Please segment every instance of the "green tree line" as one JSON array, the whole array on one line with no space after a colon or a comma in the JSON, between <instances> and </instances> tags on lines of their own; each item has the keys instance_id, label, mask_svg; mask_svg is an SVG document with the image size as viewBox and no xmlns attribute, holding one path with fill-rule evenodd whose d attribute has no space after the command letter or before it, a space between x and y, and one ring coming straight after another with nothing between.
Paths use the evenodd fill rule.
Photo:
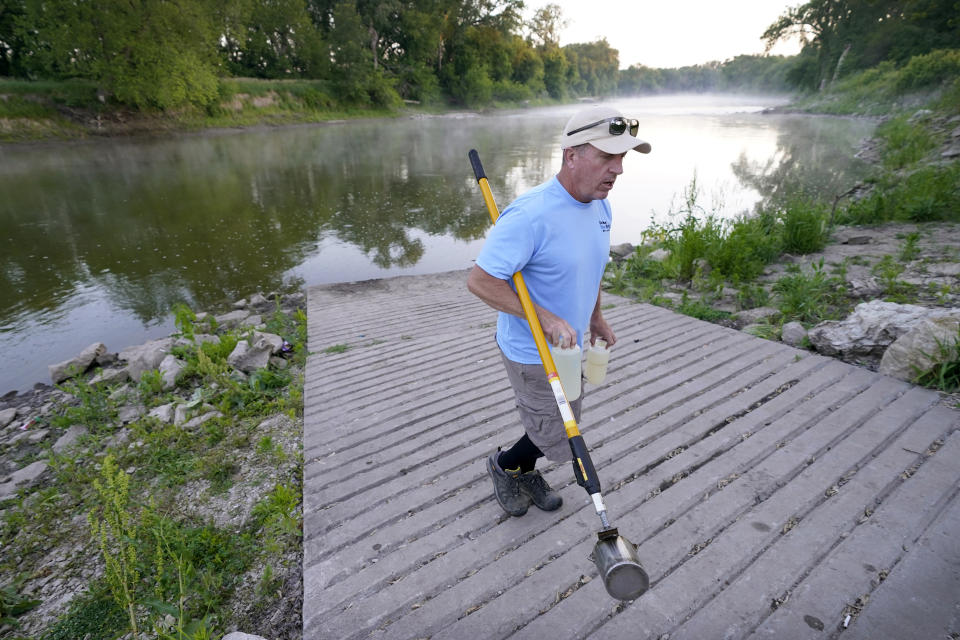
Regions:
<instances>
[{"instance_id":1,"label":"green tree line","mask_svg":"<svg viewBox=\"0 0 960 640\"><path fill-rule=\"evenodd\" d=\"M499 103L643 94L669 91L817 89L841 75L881 63L902 64L913 56L960 43L960 0L813 0L788 10L762 34L769 46L787 37L801 37L805 45L798 57L748 55L679 69L656 69L637 64L621 71L618 51L605 40L559 46L559 34L565 23L559 6L549 3L523 20L524 0L0 0L0 76L24 79L60 80L78 78L96 83L102 96L130 106L166 110L190 104L213 109L224 97L223 78L305 79L315 83L300 97L312 108L363 106L395 107L404 100L475 107Z\"/></svg>"},{"instance_id":2,"label":"green tree line","mask_svg":"<svg viewBox=\"0 0 960 640\"><path fill-rule=\"evenodd\" d=\"M937 50L960 48L960 0L812 0L785 11L763 34L768 50L779 41L798 36L804 45L796 61L787 72L786 79L793 87L809 90L820 90L826 88L841 77L881 65L902 67L912 59Z\"/></svg>"}]
</instances>

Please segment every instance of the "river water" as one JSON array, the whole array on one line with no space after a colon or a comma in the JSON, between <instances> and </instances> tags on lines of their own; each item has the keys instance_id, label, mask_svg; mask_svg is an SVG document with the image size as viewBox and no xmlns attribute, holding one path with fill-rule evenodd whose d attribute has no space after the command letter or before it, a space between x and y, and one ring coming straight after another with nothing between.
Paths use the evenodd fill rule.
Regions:
<instances>
[{"instance_id":1,"label":"river water","mask_svg":"<svg viewBox=\"0 0 960 640\"><path fill-rule=\"evenodd\" d=\"M179 301L203 311L252 294L280 288L468 268L480 249L489 221L466 155L476 147L501 208L519 193L553 175L560 165L559 132L577 105L480 115L467 113L183 136L0 148L0 391L29 389L35 382L48 382L47 365L71 357L93 342L104 342L112 352L174 331L170 310ZM640 137L652 143L651 155L629 154L610 198L614 214L611 242L638 242L651 221L666 225L682 215L683 196L695 179L701 209L728 218L750 211L759 203L800 187L829 196L844 192L866 169L851 156L875 123L858 119L760 113L785 101L776 97L696 95L612 101L623 113L641 120Z\"/></svg>"}]
</instances>

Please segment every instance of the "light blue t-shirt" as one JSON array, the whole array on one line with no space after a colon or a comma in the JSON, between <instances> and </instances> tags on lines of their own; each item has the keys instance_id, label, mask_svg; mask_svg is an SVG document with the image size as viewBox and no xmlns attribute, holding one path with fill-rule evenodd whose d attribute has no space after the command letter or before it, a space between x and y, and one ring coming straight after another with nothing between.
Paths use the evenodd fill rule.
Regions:
<instances>
[{"instance_id":1,"label":"light blue t-shirt","mask_svg":"<svg viewBox=\"0 0 960 640\"><path fill-rule=\"evenodd\" d=\"M532 300L537 304L563 318L577 331L577 340L580 345L596 303L600 284L609 255L612 214L607 199L581 203L571 196L554 176L548 181L526 192L505 208L487 237L475 264L492 276L512 282L513 273L521 271ZM528 324L525 319L501 312L497 323L497 341L507 358L523 364L537 364L541 362Z\"/></svg>"}]
</instances>

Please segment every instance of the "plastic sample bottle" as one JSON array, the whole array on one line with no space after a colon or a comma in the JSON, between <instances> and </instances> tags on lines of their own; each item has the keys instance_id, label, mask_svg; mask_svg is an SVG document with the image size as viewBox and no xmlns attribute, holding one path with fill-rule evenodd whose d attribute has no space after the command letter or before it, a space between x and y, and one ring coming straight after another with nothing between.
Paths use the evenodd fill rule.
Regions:
<instances>
[{"instance_id":1,"label":"plastic sample bottle","mask_svg":"<svg viewBox=\"0 0 960 640\"><path fill-rule=\"evenodd\" d=\"M580 346L575 344L572 348L563 348L550 346L550 351L555 363L562 387L567 401L572 401L578 398L581 392L581 351Z\"/></svg>"},{"instance_id":2,"label":"plastic sample bottle","mask_svg":"<svg viewBox=\"0 0 960 640\"><path fill-rule=\"evenodd\" d=\"M607 349L605 340L597 338L591 348L586 351L586 363L584 369L584 374L587 380L590 384L597 385L602 384L605 379L610 355L609 349Z\"/></svg>"}]
</instances>

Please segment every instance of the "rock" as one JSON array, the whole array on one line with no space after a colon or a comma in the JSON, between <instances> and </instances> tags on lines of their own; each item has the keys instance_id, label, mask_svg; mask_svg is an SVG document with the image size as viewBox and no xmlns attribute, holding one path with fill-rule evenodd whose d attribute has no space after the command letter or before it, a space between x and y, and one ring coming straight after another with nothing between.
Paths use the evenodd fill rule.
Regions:
<instances>
[{"instance_id":1,"label":"rock","mask_svg":"<svg viewBox=\"0 0 960 640\"><path fill-rule=\"evenodd\" d=\"M884 350L898 338L914 327L925 317L947 315L960 310L932 310L915 305L903 305L877 300L859 304L851 315L842 321L828 321L820 324L809 331L808 338L815 349L822 354L830 356L858 356L881 357Z\"/></svg>"},{"instance_id":2,"label":"rock","mask_svg":"<svg viewBox=\"0 0 960 640\"><path fill-rule=\"evenodd\" d=\"M130 379L129 367L123 367L121 368L110 368L101 370L88 381L89 385L103 384L110 385L125 382Z\"/></svg>"},{"instance_id":3,"label":"rock","mask_svg":"<svg viewBox=\"0 0 960 640\"><path fill-rule=\"evenodd\" d=\"M918 374L928 371L937 364L957 359L958 328L960 330L960 312L951 315L942 315L923 319L913 328L895 340L885 352L880 363L879 372L892 377L907 381L914 381Z\"/></svg>"},{"instance_id":4,"label":"rock","mask_svg":"<svg viewBox=\"0 0 960 640\"><path fill-rule=\"evenodd\" d=\"M118 411L118 421L122 424L127 424L136 420L146 413L146 410L144 406L139 404L132 404L121 407Z\"/></svg>"},{"instance_id":5,"label":"rock","mask_svg":"<svg viewBox=\"0 0 960 640\"><path fill-rule=\"evenodd\" d=\"M5 480L0 483L0 500L4 500L15 495L17 487L32 484L46 471L48 464L46 461L36 461L24 468L14 472Z\"/></svg>"},{"instance_id":6,"label":"rock","mask_svg":"<svg viewBox=\"0 0 960 640\"><path fill-rule=\"evenodd\" d=\"M162 388L166 391L173 390L176 386L176 380L178 375L182 372L186 365L170 353L162 361L159 366L159 370L163 384Z\"/></svg>"},{"instance_id":7,"label":"rock","mask_svg":"<svg viewBox=\"0 0 960 640\"><path fill-rule=\"evenodd\" d=\"M233 307L238 310L246 308L248 303L246 299L242 299L233 303Z\"/></svg>"},{"instance_id":8,"label":"rock","mask_svg":"<svg viewBox=\"0 0 960 640\"><path fill-rule=\"evenodd\" d=\"M660 248L651 252L647 255L645 259L650 260L657 262L662 262L669 258L670 253L667 249Z\"/></svg>"},{"instance_id":9,"label":"rock","mask_svg":"<svg viewBox=\"0 0 960 640\"><path fill-rule=\"evenodd\" d=\"M120 352L119 356L121 360L128 362L128 372L131 379L138 382L144 372L158 368L160 364L169 353L174 343L173 338L163 338L163 339L151 341L139 346L129 348Z\"/></svg>"},{"instance_id":10,"label":"rock","mask_svg":"<svg viewBox=\"0 0 960 640\"><path fill-rule=\"evenodd\" d=\"M228 330L239 327L244 320L250 315L247 311L241 310L236 310L228 313L216 316L214 317L218 325L223 327Z\"/></svg>"},{"instance_id":11,"label":"rock","mask_svg":"<svg viewBox=\"0 0 960 640\"><path fill-rule=\"evenodd\" d=\"M197 408L201 406L201 400L197 399L175 406L174 425L180 425L187 421L193 414Z\"/></svg>"},{"instance_id":12,"label":"rock","mask_svg":"<svg viewBox=\"0 0 960 640\"><path fill-rule=\"evenodd\" d=\"M263 337L255 337L252 345L245 340L239 341L231 354L227 357L227 362L236 369L245 373L249 373L258 369L266 367L269 363L269 359L273 351L273 345Z\"/></svg>"},{"instance_id":13,"label":"rock","mask_svg":"<svg viewBox=\"0 0 960 640\"><path fill-rule=\"evenodd\" d=\"M274 354L280 353L284 342L282 337L275 334L263 332L254 332L254 340L262 339L268 342L271 346L273 355Z\"/></svg>"},{"instance_id":14,"label":"rock","mask_svg":"<svg viewBox=\"0 0 960 640\"><path fill-rule=\"evenodd\" d=\"M296 292L288 295L285 298L285 307L293 308L302 306L306 301L306 297L304 293L300 292Z\"/></svg>"},{"instance_id":15,"label":"rock","mask_svg":"<svg viewBox=\"0 0 960 640\"><path fill-rule=\"evenodd\" d=\"M960 156L960 146L956 145L949 147L940 154L944 158L954 158Z\"/></svg>"},{"instance_id":16,"label":"rock","mask_svg":"<svg viewBox=\"0 0 960 640\"><path fill-rule=\"evenodd\" d=\"M73 446L84 435L88 433L87 427L80 425L72 425L55 443L51 449L56 453L61 453L69 447Z\"/></svg>"},{"instance_id":17,"label":"rock","mask_svg":"<svg viewBox=\"0 0 960 640\"><path fill-rule=\"evenodd\" d=\"M189 420L181 425L184 430L191 431L195 430L204 423L214 418L224 416L221 412L214 410Z\"/></svg>"},{"instance_id":18,"label":"rock","mask_svg":"<svg viewBox=\"0 0 960 640\"><path fill-rule=\"evenodd\" d=\"M118 359L118 353L104 353L100 355L95 359L96 366L104 367L108 367L116 363Z\"/></svg>"},{"instance_id":19,"label":"rock","mask_svg":"<svg viewBox=\"0 0 960 640\"><path fill-rule=\"evenodd\" d=\"M946 277L956 277L960 276L960 263L935 263L927 265L929 273L935 277L941 276Z\"/></svg>"},{"instance_id":20,"label":"rock","mask_svg":"<svg viewBox=\"0 0 960 640\"><path fill-rule=\"evenodd\" d=\"M169 424L174 422L175 416L175 403L170 403L153 408L149 411L147 415L160 421Z\"/></svg>"},{"instance_id":21,"label":"rock","mask_svg":"<svg viewBox=\"0 0 960 640\"><path fill-rule=\"evenodd\" d=\"M704 277L709 275L712 271L712 267L706 259L702 258L698 258L693 261L693 268L695 273L699 272L700 275Z\"/></svg>"},{"instance_id":22,"label":"rock","mask_svg":"<svg viewBox=\"0 0 960 640\"><path fill-rule=\"evenodd\" d=\"M118 404L126 401L135 394L128 384L116 389L108 396L110 400Z\"/></svg>"},{"instance_id":23,"label":"rock","mask_svg":"<svg viewBox=\"0 0 960 640\"><path fill-rule=\"evenodd\" d=\"M795 321L784 324L781 329L781 341L791 346L798 347L802 346L804 341L807 337L807 332L801 323Z\"/></svg>"},{"instance_id":24,"label":"rock","mask_svg":"<svg viewBox=\"0 0 960 640\"><path fill-rule=\"evenodd\" d=\"M270 358L268 362L276 368L282 370L287 368L288 362L283 358L274 356Z\"/></svg>"},{"instance_id":25,"label":"rock","mask_svg":"<svg viewBox=\"0 0 960 640\"><path fill-rule=\"evenodd\" d=\"M770 307L758 307L752 309L740 311L733 317L738 324L745 325L759 323L774 319L780 315L780 310Z\"/></svg>"},{"instance_id":26,"label":"rock","mask_svg":"<svg viewBox=\"0 0 960 640\"><path fill-rule=\"evenodd\" d=\"M0 429L4 428L14 421L17 415L17 408L11 408L0 411Z\"/></svg>"},{"instance_id":27,"label":"rock","mask_svg":"<svg viewBox=\"0 0 960 640\"><path fill-rule=\"evenodd\" d=\"M925 118L928 116L933 114L933 111L928 109L920 109L910 116L908 122L912 123Z\"/></svg>"},{"instance_id":28,"label":"rock","mask_svg":"<svg viewBox=\"0 0 960 640\"><path fill-rule=\"evenodd\" d=\"M254 314L247 317L242 321L241 326L255 327L262 324L262 317L258 314Z\"/></svg>"},{"instance_id":29,"label":"rock","mask_svg":"<svg viewBox=\"0 0 960 640\"><path fill-rule=\"evenodd\" d=\"M73 358L60 363L48 366L48 371L53 383L56 384L82 373L92 364L97 357L106 353L107 349L103 343L94 343L87 347L79 354Z\"/></svg>"},{"instance_id":30,"label":"rock","mask_svg":"<svg viewBox=\"0 0 960 640\"><path fill-rule=\"evenodd\" d=\"M270 302L265 296L259 293L256 293L250 297L249 302L249 306L256 308L261 308L269 306Z\"/></svg>"},{"instance_id":31,"label":"rock","mask_svg":"<svg viewBox=\"0 0 960 640\"><path fill-rule=\"evenodd\" d=\"M21 431L15 435L9 440L8 444L16 444L25 441L29 444L37 444L45 439L49 433L49 429L29 429Z\"/></svg>"},{"instance_id":32,"label":"rock","mask_svg":"<svg viewBox=\"0 0 960 640\"><path fill-rule=\"evenodd\" d=\"M610 247L609 253L616 258L621 259L627 258L635 252L635 247L630 243L621 243Z\"/></svg>"},{"instance_id":33,"label":"rock","mask_svg":"<svg viewBox=\"0 0 960 640\"><path fill-rule=\"evenodd\" d=\"M267 640L267 639L257 635L248 634L242 632L236 631L228 634L224 636L221 640Z\"/></svg>"},{"instance_id":34,"label":"rock","mask_svg":"<svg viewBox=\"0 0 960 640\"><path fill-rule=\"evenodd\" d=\"M850 296L860 298L874 298L883 294L883 288L875 278L869 276L862 278L851 278L848 283Z\"/></svg>"},{"instance_id":35,"label":"rock","mask_svg":"<svg viewBox=\"0 0 960 640\"><path fill-rule=\"evenodd\" d=\"M219 344L220 340L219 336L211 334L205 334L199 333L194 335L192 339L184 337L180 337L175 340L174 346L185 347L198 346L204 343L211 342L209 343Z\"/></svg>"}]
</instances>

